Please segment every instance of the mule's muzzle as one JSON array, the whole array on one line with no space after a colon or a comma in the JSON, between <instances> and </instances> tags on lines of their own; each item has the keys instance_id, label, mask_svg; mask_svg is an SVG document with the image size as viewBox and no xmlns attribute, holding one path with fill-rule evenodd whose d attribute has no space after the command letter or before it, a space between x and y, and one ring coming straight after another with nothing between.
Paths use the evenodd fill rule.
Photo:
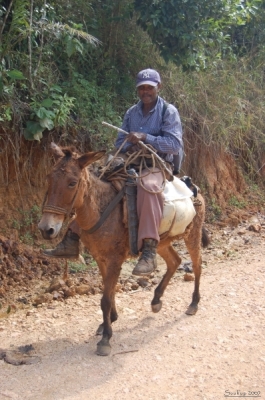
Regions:
<instances>
[{"instance_id":1,"label":"mule's muzzle","mask_svg":"<svg viewBox=\"0 0 265 400\"><path fill-rule=\"evenodd\" d=\"M42 235L45 240L51 240L57 237L61 229L63 223L64 217L62 216L57 216L59 215L54 216L51 214L43 214L41 220L38 225L38 229L40 230Z\"/></svg>"},{"instance_id":2,"label":"mule's muzzle","mask_svg":"<svg viewBox=\"0 0 265 400\"><path fill-rule=\"evenodd\" d=\"M52 240L54 238L55 230L52 228L50 228L50 229L46 231L39 228L44 239L48 240Z\"/></svg>"}]
</instances>

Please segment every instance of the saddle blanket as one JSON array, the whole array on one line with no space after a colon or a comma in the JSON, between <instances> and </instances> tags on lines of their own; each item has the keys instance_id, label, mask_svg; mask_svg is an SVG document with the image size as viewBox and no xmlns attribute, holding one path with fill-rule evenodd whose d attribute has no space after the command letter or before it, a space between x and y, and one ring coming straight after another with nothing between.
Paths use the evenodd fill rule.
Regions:
<instances>
[{"instance_id":1,"label":"saddle blanket","mask_svg":"<svg viewBox=\"0 0 265 400\"><path fill-rule=\"evenodd\" d=\"M160 226L159 231L159 235L162 235L164 233L169 232L169 237L175 236L184 233L185 229L191 222L196 214L192 199L193 193L186 185L183 181L176 177L175 176L172 182L167 181L163 192L164 198L164 202L163 217Z\"/></svg>"}]
</instances>

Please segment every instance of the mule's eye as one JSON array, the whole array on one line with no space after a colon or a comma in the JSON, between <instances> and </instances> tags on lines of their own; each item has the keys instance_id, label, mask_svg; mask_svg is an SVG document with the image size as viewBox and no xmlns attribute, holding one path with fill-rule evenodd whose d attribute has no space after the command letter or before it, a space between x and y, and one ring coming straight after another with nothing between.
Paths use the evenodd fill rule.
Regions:
<instances>
[{"instance_id":1,"label":"mule's eye","mask_svg":"<svg viewBox=\"0 0 265 400\"><path fill-rule=\"evenodd\" d=\"M74 188L76 186L77 182L75 181L73 181L69 183L68 187L70 188Z\"/></svg>"}]
</instances>

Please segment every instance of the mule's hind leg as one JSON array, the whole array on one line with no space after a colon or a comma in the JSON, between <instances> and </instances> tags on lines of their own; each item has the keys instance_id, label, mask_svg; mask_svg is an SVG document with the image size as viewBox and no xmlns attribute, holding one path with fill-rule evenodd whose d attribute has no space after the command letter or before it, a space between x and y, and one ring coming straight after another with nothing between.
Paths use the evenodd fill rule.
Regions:
<instances>
[{"instance_id":1,"label":"mule's hind leg","mask_svg":"<svg viewBox=\"0 0 265 400\"><path fill-rule=\"evenodd\" d=\"M201 268L202 259L201 258L201 232L196 231L196 233L194 228L188 237L184 239L184 240L192 261L193 270L195 278L194 287L194 291L192 297L192 301L187 310L186 311L186 315L195 315L198 309L198 304L200 300L200 295L199 288L200 284Z\"/></svg>"},{"instance_id":2,"label":"mule's hind leg","mask_svg":"<svg viewBox=\"0 0 265 400\"><path fill-rule=\"evenodd\" d=\"M158 250L159 255L165 260L167 266L167 270L160 283L155 290L154 295L154 297L151 303L152 309L152 311L156 313L159 312L162 306L162 302L160 299L162 296L171 278L177 269L181 262L181 259L178 254L173 248L170 243L168 246L163 247L159 249Z\"/></svg>"}]
</instances>

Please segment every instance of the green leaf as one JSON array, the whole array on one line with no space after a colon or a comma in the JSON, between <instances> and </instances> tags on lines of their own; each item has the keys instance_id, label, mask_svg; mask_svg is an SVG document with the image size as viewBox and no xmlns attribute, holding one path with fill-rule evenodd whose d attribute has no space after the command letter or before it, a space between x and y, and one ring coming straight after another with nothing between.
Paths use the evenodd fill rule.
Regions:
<instances>
[{"instance_id":1,"label":"green leaf","mask_svg":"<svg viewBox=\"0 0 265 400\"><path fill-rule=\"evenodd\" d=\"M48 99L44 99L41 103L41 106L47 108L51 107L53 103L53 100L50 98L46 98Z\"/></svg>"},{"instance_id":2,"label":"green leaf","mask_svg":"<svg viewBox=\"0 0 265 400\"><path fill-rule=\"evenodd\" d=\"M36 114L40 119L44 119L47 115L47 111L46 108L42 107L41 106L37 112L36 110Z\"/></svg>"},{"instance_id":3,"label":"green leaf","mask_svg":"<svg viewBox=\"0 0 265 400\"><path fill-rule=\"evenodd\" d=\"M55 117L55 113L54 112L43 107L40 107L36 112L37 117L41 120L46 118L53 119Z\"/></svg>"},{"instance_id":4,"label":"green leaf","mask_svg":"<svg viewBox=\"0 0 265 400\"><path fill-rule=\"evenodd\" d=\"M75 52L76 51L74 43L72 41L68 41L66 44L66 52L68 57L70 58Z\"/></svg>"},{"instance_id":5,"label":"green leaf","mask_svg":"<svg viewBox=\"0 0 265 400\"><path fill-rule=\"evenodd\" d=\"M57 85L54 85L50 88L51 92L54 91L60 93L62 92L62 88L61 87Z\"/></svg>"},{"instance_id":6,"label":"green leaf","mask_svg":"<svg viewBox=\"0 0 265 400\"><path fill-rule=\"evenodd\" d=\"M61 102L61 97L60 100L54 100L54 104L60 106L62 101Z\"/></svg>"},{"instance_id":7,"label":"green leaf","mask_svg":"<svg viewBox=\"0 0 265 400\"><path fill-rule=\"evenodd\" d=\"M54 124L52 120L48 118L43 118L45 119L41 119L39 122L41 127L44 128L48 128L46 129L50 130L54 128Z\"/></svg>"},{"instance_id":8,"label":"green leaf","mask_svg":"<svg viewBox=\"0 0 265 400\"><path fill-rule=\"evenodd\" d=\"M23 73L17 70L10 70L12 71L7 71L6 73L11 79L20 80L26 79L26 78L23 74Z\"/></svg>"},{"instance_id":9,"label":"green leaf","mask_svg":"<svg viewBox=\"0 0 265 400\"><path fill-rule=\"evenodd\" d=\"M43 137L42 132L39 132L34 135L34 140L41 141L39 140Z\"/></svg>"},{"instance_id":10,"label":"green leaf","mask_svg":"<svg viewBox=\"0 0 265 400\"><path fill-rule=\"evenodd\" d=\"M43 131L44 130L38 122L34 121L27 121L26 124L26 128L23 133L26 140L38 140L40 139L35 139L35 135L37 137L41 136Z\"/></svg>"}]
</instances>

